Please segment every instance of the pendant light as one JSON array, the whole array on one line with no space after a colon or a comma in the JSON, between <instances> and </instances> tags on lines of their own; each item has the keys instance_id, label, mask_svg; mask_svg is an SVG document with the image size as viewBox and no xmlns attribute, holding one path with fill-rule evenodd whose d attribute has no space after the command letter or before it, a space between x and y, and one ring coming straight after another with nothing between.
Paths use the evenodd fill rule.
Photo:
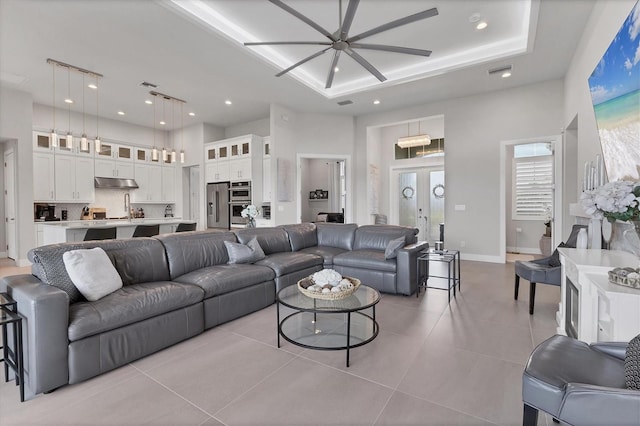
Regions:
<instances>
[{"instance_id":1,"label":"pendant light","mask_svg":"<svg viewBox=\"0 0 640 426\"><path fill-rule=\"evenodd\" d=\"M430 145L431 143L431 139L429 135L420 133L420 121L418 121L418 134L413 136L409 136L409 129L408 132L408 137L400 137L397 141L397 145L401 148L407 148L419 146ZM407 127L409 128L409 122Z\"/></svg>"},{"instance_id":2,"label":"pendant light","mask_svg":"<svg viewBox=\"0 0 640 426\"><path fill-rule=\"evenodd\" d=\"M157 96L153 107L153 138L152 157L152 161L158 161L158 151L156 145L156 112Z\"/></svg>"},{"instance_id":3,"label":"pendant light","mask_svg":"<svg viewBox=\"0 0 640 426\"><path fill-rule=\"evenodd\" d=\"M70 150L73 148L73 136L71 132L71 124L70 126L71 118L71 102L68 102L68 132L66 138L66 148ZM68 96L67 100L71 101L70 88L71 87L70 82L70 71L71 71L69 67L67 67L68 73Z\"/></svg>"},{"instance_id":4,"label":"pendant light","mask_svg":"<svg viewBox=\"0 0 640 426\"><path fill-rule=\"evenodd\" d=\"M184 164L185 160L184 143L184 138L183 111L183 107L184 103L181 103L180 106L181 126L181 143L180 160L180 164Z\"/></svg>"},{"instance_id":5,"label":"pendant light","mask_svg":"<svg viewBox=\"0 0 640 426\"><path fill-rule=\"evenodd\" d=\"M96 132L95 143L94 148L96 153L99 153L101 150L101 141L99 135L99 94L100 88L98 84L98 77L96 74L95 78L96 94Z\"/></svg>"},{"instance_id":6,"label":"pendant light","mask_svg":"<svg viewBox=\"0 0 640 426\"><path fill-rule=\"evenodd\" d=\"M55 71L56 63L50 62L52 69L52 84L53 89L52 92L52 98L53 120L53 126L50 135L51 147L58 147L58 136L56 130L56 114L55 91L56 93L55 84Z\"/></svg>"},{"instance_id":7,"label":"pendant light","mask_svg":"<svg viewBox=\"0 0 640 426\"><path fill-rule=\"evenodd\" d=\"M175 163L177 159L174 140L175 142L175 124L176 122L174 118L175 117L174 112L175 101L171 99L171 106L172 104L171 112L171 116L173 128L174 129L173 133L173 137L171 141L171 151L170 155L171 163Z\"/></svg>"},{"instance_id":8,"label":"pendant light","mask_svg":"<svg viewBox=\"0 0 640 426\"><path fill-rule=\"evenodd\" d=\"M87 139L85 123L86 119L85 114L85 75L83 72L82 85L83 89L82 90L82 111L83 127L83 131L80 143L80 151L84 152L88 151L88 143Z\"/></svg>"},{"instance_id":9,"label":"pendant light","mask_svg":"<svg viewBox=\"0 0 640 426\"><path fill-rule=\"evenodd\" d=\"M168 156L167 150L164 143L163 142L162 153L162 162L165 163L167 162ZM165 110L166 105L165 98L163 98L163 123L166 123L165 116Z\"/></svg>"}]
</instances>

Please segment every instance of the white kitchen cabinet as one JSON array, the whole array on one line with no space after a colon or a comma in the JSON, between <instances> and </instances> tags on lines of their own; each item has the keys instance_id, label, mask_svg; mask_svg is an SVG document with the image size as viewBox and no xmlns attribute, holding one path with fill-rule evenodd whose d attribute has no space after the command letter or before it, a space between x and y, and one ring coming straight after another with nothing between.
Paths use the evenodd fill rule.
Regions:
<instances>
[{"instance_id":1,"label":"white kitchen cabinet","mask_svg":"<svg viewBox=\"0 0 640 426\"><path fill-rule=\"evenodd\" d=\"M68 154L66 155L59 153L55 155L55 200L59 202L93 202L95 198L94 181L93 162L92 158L73 155Z\"/></svg>"},{"instance_id":2,"label":"white kitchen cabinet","mask_svg":"<svg viewBox=\"0 0 640 426\"><path fill-rule=\"evenodd\" d=\"M236 181L240 180L245 181L252 179L252 160L249 158L243 158L239 159L229 160L229 179L232 181Z\"/></svg>"},{"instance_id":3,"label":"white kitchen cabinet","mask_svg":"<svg viewBox=\"0 0 640 426\"><path fill-rule=\"evenodd\" d=\"M130 179L134 178L134 168L133 164L134 158L134 148L127 145L102 142L100 150L95 152L95 176L99 177L120 178L126 178Z\"/></svg>"},{"instance_id":4,"label":"white kitchen cabinet","mask_svg":"<svg viewBox=\"0 0 640 426\"><path fill-rule=\"evenodd\" d=\"M34 152L38 151L43 152L53 152L54 149L50 135L50 133L45 132L33 131L33 148Z\"/></svg>"},{"instance_id":5,"label":"white kitchen cabinet","mask_svg":"<svg viewBox=\"0 0 640 426\"><path fill-rule=\"evenodd\" d=\"M157 203L162 202L162 167L154 164L135 164L135 179L139 187L139 188L130 191L132 203Z\"/></svg>"},{"instance_id":6,"label":"white kitchen cabinet","mask_svg":"<svg viewBox=\"0 0 640 426\"><path fill-rule=\"evenodd\" d=\"M176 168L173 166L166 166L162 168L162 201L169 203L175 203L176 197Z\"/></svg>"},{"instance_id":7,"label":"white kitchen cabinet","mask_svg":"<svg viewBox=\"0 0 640 426\"><path fill-rule=\"evenodd\" d=\"M270 157L271 153L271 140L270 136L265 136L263 139L263 158L265 158Z\"/></svg>"},{"instance_id":8,"label":"white kitchen cabinet","mask_svg":"<svg viewBox=\"0 0 640 426\"><path fill-rule=\"evenodd\" d=\"M154 161L152 154L152 148L145 148L135 147L134 150L134 161L137 165L137 163L145 163L160 164L160 157L161 153L159 152L157 157Z\"/></svg>"},{"instance_id":9,"label":"white kitchen cabinet","mask_svg":"<svg viewBox=\"0 0 640 426\"><path fill-rule=\"evenodd\" d=\"M33 167L34 201L55 201L55 162L53 153L39 152L33 152Z\"/></svg>"},{"instance_id":10,"label":"white kitchen cabinet","mask_svg":"<svg viewBox=\"0 0 640 426\"><path fill-rule=\"evenodd\" d=\"M205 172L206 182L208 183L226 181L230 181L230 161L226 160L220 161L209 161L205 162Z\"/></svg>"},{"instance_id":11,"label":"white kitchen cabinet","mask_svg":"<svg viewBox=\"0 0 640 426\"><path fill-rule=\"evenodd\" d=\"M241 138L234 138L233 141L229 143L229 158L233 160L244 157L251 157L251 138L247 139L245 136Z\"/></svg>"}]
</instances>

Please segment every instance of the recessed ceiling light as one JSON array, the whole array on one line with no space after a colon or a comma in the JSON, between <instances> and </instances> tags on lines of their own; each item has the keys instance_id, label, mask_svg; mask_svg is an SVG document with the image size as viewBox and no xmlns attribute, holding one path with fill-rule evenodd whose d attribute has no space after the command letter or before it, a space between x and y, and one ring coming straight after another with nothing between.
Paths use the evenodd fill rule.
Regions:
<instances>
[{"instance_id":1,"label":"recessed ceiling light","mask_svg":"<svg viewBox=\"0 0 640 426\"><path fill-rule=\"evenodd\" d=\"M339 72L340 71L339 67L336 66L334 69L334 72Z\"/></svg>"},{"instance_id":2,"label":"recessed ceiling light","mask_svg":"<svg viewBox=\"0 0 640 426\"><path fill-rule=\"evenodd\" d=\"M160 121L159 123L160 125L164 125L167 123L164 121Z\"/></svg>"},{"instance_id":3,"label":"recessed ceiling light","mask_svg":"<svg viewBox=\"0 0 640 426\"><path fill-rule=\"evenodd\" d=\"M117 114L123 116L125 115L125 112L123 111L118 111Z\"/></svg>"},{"instance_id":4,"label":"recessed ceiling light","mask_svg":"<svg viewBox=\"0 0 640 426\"><path fill-rule=\"evenodd\" d=\"M193 112L189 112L188 115L193 117L193 116L197 115Z\"/></svg>"},{"instance_id":5,"label":"recessed ceiling light","mask_svg":"<svg viewBox=\"0 0 640 426\"><path fill-rule=\"evenodd\" d=\"M488 24L486 21L481 21L476 25L476 29L481 30L487 28Z\"/></svg>"},{"instance_id":6,"label":"recessed ceiling light","mask_svg":"<svg viewBox=\"0 0 640 426\"><path fill-rule=\"evenodd\" d=\"M92 83L87 86L92 89L97 89L98 87L98 86Z\"/></svg>"},{"instance_id":7,"label":"recessed ceiling light","mask_svg":"<svg viewBox=\"0 0 640 426\"><path fill-rule=\"evenodd\" d=\"M230 100L225 100L225 104L228 105L232 105L232 101Z\"/></svg>"},{"instance_id":8,"label":"recessed ceiling light","mask_svg":"<svg viewBox=\"0 0 640 426\"><path fill-rule=\"evenodd\" d=\"M373 101L373 104L376 105L380 104L380 100L377 99Z\"/></svg>"},{"instance_id":9,"label":"recessed ceiling light","mask_svg":"<svg viewBox=\"0 0 640 426\"><path fill-rule=\"evenodd\" d=\"M504 71L506 72L502 73L501 77L503 78L507 78L511 76L512 75L510 71Z\"/></svg>"},{"instance_id":10,"label":"recessed ceiling light","mask_svg":"<svg viewBox=\"0 0 640 426\"><path fill-rule=\"evenodd\" d=\"M149 105L150 105L154 103L150 100L145 100L145 103Z\"/></svg>"},{"instance_id":11,"label":"recessed ceiling light","mask_svg":"<svg viewBox=\"0 0 640 426\"><path fill-rule=\"evenodd\" d=\"M67 98L67 99L64 100L65 103L72 104L74 103L73 100Z\"/></svg>"}]
</instances>

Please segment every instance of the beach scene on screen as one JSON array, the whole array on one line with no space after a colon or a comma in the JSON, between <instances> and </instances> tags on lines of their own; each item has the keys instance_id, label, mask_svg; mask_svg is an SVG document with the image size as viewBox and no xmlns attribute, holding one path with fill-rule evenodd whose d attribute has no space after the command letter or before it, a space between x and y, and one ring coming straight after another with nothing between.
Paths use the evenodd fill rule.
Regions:
<instances>
[{"instance_id":1,"label":"beach scene on screen","mask_svg":"<svg viewBox=\"0 0 640 426\"><path fill-rule=\"evenodd\" d=\"M608 180L613 181L623 179L640 180L640 2L637 2L590 77L589 84Z\"/></svg>"}]
</instances>

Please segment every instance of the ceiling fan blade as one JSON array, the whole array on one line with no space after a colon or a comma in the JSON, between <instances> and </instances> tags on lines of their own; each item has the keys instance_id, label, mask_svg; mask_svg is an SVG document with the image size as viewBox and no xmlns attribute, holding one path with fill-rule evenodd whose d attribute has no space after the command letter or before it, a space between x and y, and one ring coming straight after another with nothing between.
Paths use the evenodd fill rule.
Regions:
<instances>
[{"instance_id":1,"label":"ceiling fan blade","mask_svg":"<svg viewBox=\"0 0 640 426\"><path fill-rule=\"evenodd\" d=\"M340 54L341 50L335 50L333 59L331 63L330 70L327 79L325 87L325 89L327 89L331 88L333 79L335 74L335 70Z\"/></svg>"},{"instance_id":2,"label":"ceiling fan blade","mask_svg":"<svg viewBox=\"0 0 640 426\"><path fill-rule=\"evenodd\" d=\"M296 17L315 29L322 34L328 38L332 41L336 41L335 37L328 31L313 21L279 0L268 0L272 3L277 6Z\"/></svg>"},{"instance_id":3,"label":"ceiling fan blade","mask_svg":"<svg viewBox=\"0 0 640 426\"><path fill-rule=\"evenodd\" d=\"M376 68L357 53L351 49L345 49L344 51L372 74L381 82L384 82L387 78L379 72Z\"/></svg>"},{"instance_id":4,"label":"ceiling fan blade","mask_svg":"<svg viewBox=\"0 0 640 426\"><path fill-rule=\"evenodd\" d=\"M308 41L310 42L302 41L280 41L278 42L248 42L244 43L244 46L248 46L271 45L322 45L329 46L333 44L329 42L318 42Z\"/></svg>"},{"instance_id":5,"label":"ceiling fan blade","mask_svg":"<svg viewBox=\"0 0 640 426\"><path fill-rule=\"evenodd\" d=\"M427 50L417 49L404 47L392 46L385 45L371 44L351 43L350 46L352 48L359 48L373 50L385 51L399 53L409 54L423 56L430 56L433 51Z\"/></svg>"},{"instance_id":6,"label":"ceiling fan blade","mask_svg":"<svg viewBox=\"0 0 640 426\"><path fill-rule=\"evenodd\" d=\"M438 15L438 11L437 8L433 8L402 18L396 20L364 32L348 39L347 42L351 43L376 34L401 26L424 19Z\"/></svg>"},{"instance_id":7,"label":"ceiling fan blade","mask_svg":"<svg viewBox=\"0 0 640 426\"><path fill-rule=\"evenodd\" d=\"M346 39L354 18L359 2L359 0L350 0L347 9L342 26L340 30L340 39L344 40Z\"/></svg>"},{"instance_id":8,"label":"ceiling fan blade","mask_svg":"<svg viewBox=\"0 0 640 426\"><path fill-rule=\"evenodd\" d=\"M289 67L282 71L276 74L276 77L279 77L285 74L295 68L321 55L331 48L332 47L327 48L313 54Z\"/></svg>"}]
</instances>

